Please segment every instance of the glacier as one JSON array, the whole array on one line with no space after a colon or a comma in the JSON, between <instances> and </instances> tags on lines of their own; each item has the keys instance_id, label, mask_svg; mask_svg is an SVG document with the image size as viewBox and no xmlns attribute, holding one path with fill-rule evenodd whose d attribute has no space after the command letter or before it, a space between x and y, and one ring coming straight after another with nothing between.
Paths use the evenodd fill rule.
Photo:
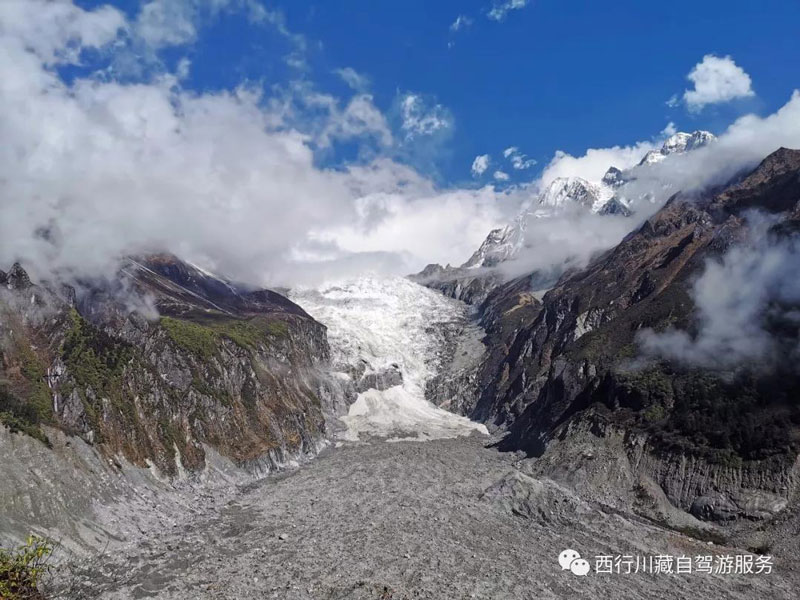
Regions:
<instances>
[{"instance_id":1,"label":"glacier","mask_svg":"<svg viewBox=\"0 0 800 600\"><path fill-rule=\"evenodd\" d=\"M478 433L489 435L486 426L437 407L425 399L425 384L442 369L445 340L441 325L467 319L467 308L463 303L445 297L405 278L367 276L310 289L297 289L290 292L289 297L328 329L333 368L341 378L351 378L354 367L361 364L376 373L388 369L399 369L402 375L402 383L383 390L373 388L359 393L347 414L341 418L347 429L339 435L340 442L353 442L379 438L391 441L446 439Z\"/></svg>"}]
</instances>

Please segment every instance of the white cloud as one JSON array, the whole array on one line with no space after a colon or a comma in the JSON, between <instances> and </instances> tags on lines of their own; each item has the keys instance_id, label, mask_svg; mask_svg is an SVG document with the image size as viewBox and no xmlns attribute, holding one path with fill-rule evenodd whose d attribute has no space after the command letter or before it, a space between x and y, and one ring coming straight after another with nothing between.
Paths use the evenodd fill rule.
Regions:
<instances>
[{"instance_id":1,"label":"white cloud","mask_svg":"<svg viewBox=\"0 0 800 600\"><path fill-rule=\"evenodd\" d=\"M669 122L664 128L661 132L661 135L665 137L670 137L676 133L677 133L677 129L674 122Z\"/></svg>"},{"instance_id":2,"label":"white cloud","mask_svg":"<svg viewBox=\"0 0 800 600\"><path fill-rule=\"evenodd\" d=\"M345 140L362 137L371 137L377 140L382 146L390 146L393 141L391 132L384 116L374 105L372 96L368 94L359 94L352 98L343 111L337 110L335 102L329 106L330 111L326 121L326 125L317 139L318 144L322 147L328 147L333 139Z\"/></svg>"},{"instance_id":3,"label":"white cloud","mask_svg":"<svg viewBox=\"0 0 800 600\"><path fill-rule=\"evenodd\" d=\"M406 258L405 273L417 271L429 263L460 263L473 253L490 229L506 223L517 206L518 199L500 195L490 186L475 190L456 189L447 191L438 191L416 175L411 175L409 186L405 189L398 187L395 181L382 190L361 197L356 203L358 216L354 223L371 222L373 226L366 228L349 224L334 228L328 228L320 234L322 239L334 241L337 246L353 253L389 253ZM402 178L409 175L397 174Z\"/></svg>"},{"instance_id":4,"label":"white cloud","mask_svg":"<svg viewBox=\"0 0 800 600\"><path fill-rule=\"evenodd\" d=\"M494 179L498 181L504 182L509 180L510 176L506 173L502 171L498 170L496 170L493 175Z\"/></svg>"},{"instance_id":5,"label":"white cloud","mask_svg":"<svg viewBox=\"0 0 800 600\"><path fill-rule=\"evenodd\" d=\"M116 30L133 27L118 12L84 10L67 3L70 27L64 27L64 5L42 2L37 11L12 3L0 3L0 102L0 134L5 142L0 147L0 265L19 259L36 275L90 276L112 271L118 256L165 249L228 275L257 285L295 282L306 277L324 277L369 268L408 273L433 260L457 260L473 251L488 229L509 219L518 201L491 189L443 191L412 169L385 158L337 169L319 168L313 147L344 136L367 137L389 144L391 133L368 95L360 93L345 103L307 88L294 91L320 120L303 124L298 99L266 98L247 88L215 93L182 90L175 74L137 83L121 83L104 77L64 81L47 64L80 56L81 45L114 45ZM443 109L414 101L407 106L406 134L417 136L441 131Z\"/></svg>"},{"instance_id":6,"label":"white cloud","mask_svg":"<svg viewBox=\"0 0 800 600\"><path fill-rule=\"evenodd\" d=\"M754 167L765 157L781 147L800 148L800 92L796 90L786 104L773 114L763 117L751 114L739 118L717 137L713 144L696 149L687 154L671 156L669 160L647 167L636 167L632 174L636 180L629 185L632 194L651 193L656 201L653 205L653 211L659 206L659 202L678 190L693 191L723 184L743 172Z\"/></svg>"},{"instance_id":7,"label":"white cloud","mask_svg":"<svg viewBox=\"0 0 800 600\"><path fill-rule=\"evenodd\" d=\"M485 173L489 166L491 160L489 154L485 154L476 156L472 163L471 170L473 177L479 177Z\"/></svg>"},{"instance_id":8,"label":"white cloud","mask_svg":"<svg viewBox=\"0 0 800 600\"><path fill-rule=\"evenodd\" d=\"M450 129L453 123L452 117L447 109L440 104L427 102L419 94L407 93L401 96L399 103L401 120L401 128L405 134L406 139L410 140L420 136L431 136L438 132Z\"/></svg>"},{"instance_id":9,"label":"white cloud","mask_svg":"<svg viewBox=\"0 0 800 600\"><path fill-rule=\"evenodd\" d=\"M50 64L79 59L82 47L101 47L108 52L134 25L113 9L82 10L69 2L0 2L0 138L0 267L20 258L39 274L54 270L80 275L99 274L123 254L165 249L252 284L285 283L370 268L409 273L432 261L459 263L471 254L492 227L506 223L543 182L566 174L598 179L611 164L623 169L638 161L652 143L590 150L578 158L558 152L538 182L501 192L494 188L440 190L430 179L396 161L375 157L338 169L320 168L314 149L342 138L379 146L392 143L386 120L366 93L344 101L300 85L286 97L265 98L246 88L214 93L183 90L174 74L132 84L97 77L64 82ZM800 92L781 109L769 117L746 116L736 121L715 144L637 171L638 184L652 186L655 175L682 189L723 181L781 146L800 147ZM398 106L403 136L425 138L451 129L453 120L442 106L410 93ZM617 232L602 229L586 234L592 222L572 221L551 228L554 248L584 249L610 244ZM539 261L559 259L556 250L538 253ZM622 219L624 228L635 224Z\"/></svg>"},{"instance_id":10,"label":"white cloud","mask_svg":"<svg viewBox=\"0 0 800 600\"><path fill-rule=\"evenodd\" d=\"M511 162L513 168L517 170L525 170L530 168L537 164L537 161L533 159L528 159L526 155L520 152L518 147L512 146L504 150L503 156Z\"/></svg>"},{"instance_id":11,"label":"white cloud","mask_svg":"<svg viewBox=\"0 0 800 600\"><path fill-rule=\"evenodd\" d=\"M580 177L589 181L599 181L603 176L609 167L614 166L620 169L630 168L637 164L648 151L655 149L656 145L646 140L629 146L616 146L608 148L588 149L584 155L576 157L562 151L558 150L543 171L540 181L542 186L545 187L558 177Z\"/></svg>"},{"instance_id":12,"label":"white cloud","mask_svg":"<svg viewBox=\"0 0 800 600\"><path fill-rule=\"evenodd\" d=\"M189 76L191 68L191 60L185 57L179 60L176 67L175 75L178 80L185 80Z\"/></svg>"},{"instance_id":13,"label":"white cloud","mask_svg":"<svg viewBox=\"0 0 800 600\"><path fill-rule=\"evenodd\" d=\"M181 45L195 40L197 33L195 22L197 15L197 9L194 2L183 0L152 0L142 6L135 25L136 31L148 46L154 48Z\"/></svg>"},{"instance_id":14,"label":"white cloud","mask_svg":"<svg viewBox=\"0 0 800 600\"><path fill-rule=\"evenodd\" d=\"M503 0L500 2L495 4L488 14L489 18L496 21L500 21L504 20L510 11L522 9L528 4L529 0Z\"/></svg>"},{"instance_id":15,"label":"white cloud","mask_svg":"<svg viewBox=\"0 0 800 600\"><path fill-rule=\"evenodd\" d=\"M732 60L731 56L719 57L709 54L704 56L702 61L696 65L687 77L694 85L694 89L685 91L683 98L689 110L695 112L702 110L706 105L726 102L739 98L751 97L755 95L753 90L750 76Z\"/></svg>"},{"instance_id":16,"label":"white cloud","mask_svg":"<svg viewBox=\"0 0 800 600\"><path fill-rule=\"evenodd\" d=\"M796 308L800 300L800 281L797 277L797 266L800 259L800 245L790 241L779 242L769 241L767 229L771 223L762 216L752 215L749 222L748 240L728 251L721 259L707 261L703 275L694 283L693 296L696 307L699 327L695 337L682 330L671 330L658 334L651 330L644 330L638 339L646 352L680 361L715 368L729 369L745 362L751 366L763 361L770 363L784 358L797 365L797 339L793 336L782 345L779 333L768 331L767 322L778 323L798 320Z\"/></svg>"},{"instance_id":17,"label":"white cloud","mask_svg":"<svg viewBox=\"0 0 800 600\"><path fill-rule=\"evenodd\" d=\"M60 63L75 63L78 59L78 48L100 48L114 40L120 30L127 27L124 14L112 7L104 6L90 12L84 11L69 2L51 2L44 0L7 0L2 3L2 20L0 24L2 35L15 39L18 44L34 53L44 64L49 65Z\"/></svg>"},{"instance_id":18,"label":"white cloud","mask_svg":"<svg viewBox=\"0 0 800 600\"><path fill-rule=\"evenodd\" d=\"M368 77L359 73L349 66L344 68L337 69L333 71L350 87L357 92L363 92L369 88L370 82Z\"/></svg>"},{"instance_id":19,"label":"white cloud","mask_svg":"<svg viewBox=\"0 0 800 600\"><path fill-rule=\"evenodd\" d=\"M450 26L450 31L455 32L459 31L463 29L467 28L473 24L473 20L469 17L464 15L459 15L456 19Z\"/></svg>"}]
</instances>

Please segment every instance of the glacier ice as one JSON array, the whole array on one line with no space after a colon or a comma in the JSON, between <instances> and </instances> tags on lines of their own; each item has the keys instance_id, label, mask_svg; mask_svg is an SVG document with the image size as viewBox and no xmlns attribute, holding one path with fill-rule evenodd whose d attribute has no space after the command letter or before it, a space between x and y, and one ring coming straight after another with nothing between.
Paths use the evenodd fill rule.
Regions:
<instances>
[{"instance_id":1,"label":"glacier ice","mask_svg":"<svg viewBox=\"0 0 800 600\"><path fill-rule=\"evenodd\" d=\"M487 434L486 426L438 408L425 399L425 383L441 369L443 338L438 324L466 318L466 306L402 277L363 277L314 289L294 290L289 297L327 327L334 368L344 373L352 366L364 360L374 372L397 365L403 376L403 383L385 390L370 389L360 393L342 420L347 427L341 438L348 442L382 437L391 440L452 438L477 432Z\"/></svg>"}]
</instances>

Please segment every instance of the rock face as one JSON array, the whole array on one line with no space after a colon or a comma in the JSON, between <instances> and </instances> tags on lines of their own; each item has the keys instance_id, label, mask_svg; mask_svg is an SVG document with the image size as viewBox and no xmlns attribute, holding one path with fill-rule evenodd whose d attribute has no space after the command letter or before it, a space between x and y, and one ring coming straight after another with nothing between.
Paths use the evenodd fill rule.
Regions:
<instances>
[{"instance_id":1,"label":"rock face","mask_svg":"<svg viewBox=\"0 0 800 600\"><path fill-rule=\"evenodd\" d=\"M696 334L699 329L692 288L709 260L718 260L753 232L745 212L757 208L770 215L769 239L776 243L797 238L800 209L800 152L783 149L769 156L754 172L740 182L700 198L677 195L619 245L600 256L580 271L567 273L539 300L526 277L503 283L490 292L479 311L488 349L477 375L478 398L465 414L509 431L501 446L544 458L556 451L551 468L557 469L570 445L566 441L579 433L599 444L613 436L620 437L617 456L626 463L631 487L642 477L657 484L672 504L700 518L721 521L764 518L780 511L795 499L800 489L797 436L800 431L800 377L794 364L746 365L722 370L643 355L637 333L648 328L660 332L670 328ZM796 345L798 331L789 329Z\"/></svg>"},{"instance_id":2,"label":"rock face","mask_svg":"<svg viewBox=\"0 0 800 600\"><path fill-rule=\"evenodd\" d=\"M49 443L41 426L56 427L95 446L103 456L123 458L137 466L155 465L162 474L174 475L181 470L195 471L204 468L207 447L232 460L259 470L297 455L316 451L326 432L326 414L343 392L324 373L330 356L325 329L296 305L273 291L244 289L166 254L127 260L114 280L83 282L73 290L32 283L19 264L11 268L0 296L2 359L0 366L0 419L13 430L20 430Z\"/></svg>"}]
</instances>

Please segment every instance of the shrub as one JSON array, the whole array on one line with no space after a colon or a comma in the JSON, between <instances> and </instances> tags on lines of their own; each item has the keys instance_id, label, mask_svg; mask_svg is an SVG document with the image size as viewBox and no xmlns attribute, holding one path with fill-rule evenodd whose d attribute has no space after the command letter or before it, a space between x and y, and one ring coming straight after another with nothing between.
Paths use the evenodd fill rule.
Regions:
<instances>
[{"instance_id":1,"label":"shrub","mask_svg":"<svg viewBox=\"0 0 800 600\"><path fill-rule=\"evenodd\" d=\"M30 536L25 545L11 551L0 549L0 598L7 600L40 600L44 598L38 588L41 579L48 569L48 561L53 549L51 544L45 539L35 536Z\"/></svg>"}]
</instances>

